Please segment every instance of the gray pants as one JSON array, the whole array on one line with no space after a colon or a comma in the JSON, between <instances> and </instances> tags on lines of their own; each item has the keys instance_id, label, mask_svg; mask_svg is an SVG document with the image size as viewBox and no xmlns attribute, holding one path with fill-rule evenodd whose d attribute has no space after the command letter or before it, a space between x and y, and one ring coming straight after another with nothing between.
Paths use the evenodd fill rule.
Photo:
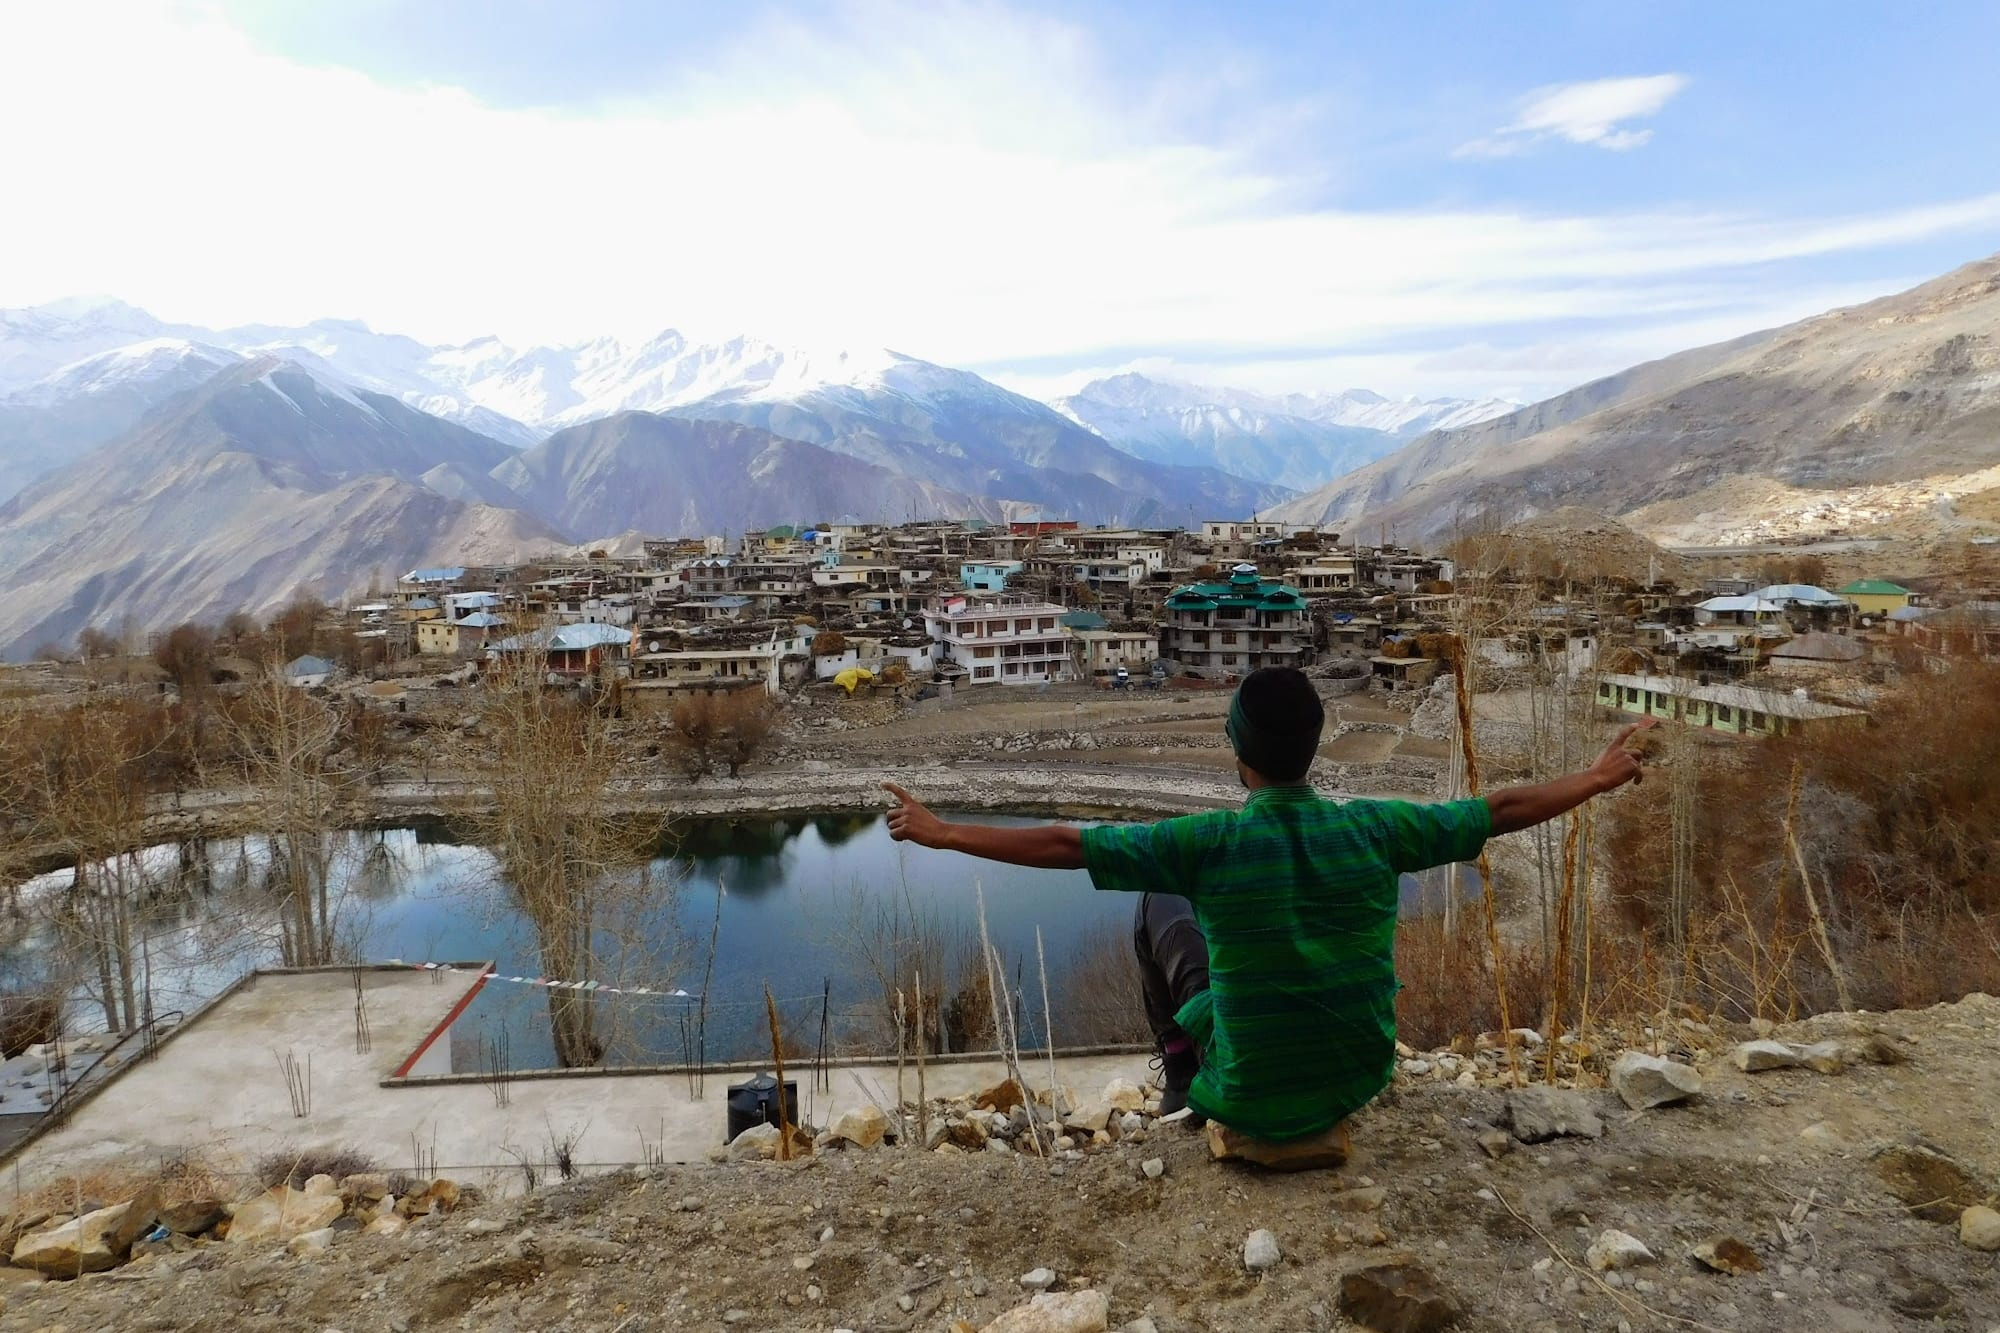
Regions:
<instances>
[{"instance_id":1,"label":"gray pants","mask_svg":"<svg viewBox=\"0 0 2000 1333\"><path fill-rule=\"evenodd\" d=\"M1209 988L1209 958L1207 945L1188 900L1175 894L1145 893L1140 895L1135 913L1134 940L1147 1019L1156 1039L1163 1041L1184 1035L1174 1019L1187 1000Z\"/></svg>"}]
</instances>

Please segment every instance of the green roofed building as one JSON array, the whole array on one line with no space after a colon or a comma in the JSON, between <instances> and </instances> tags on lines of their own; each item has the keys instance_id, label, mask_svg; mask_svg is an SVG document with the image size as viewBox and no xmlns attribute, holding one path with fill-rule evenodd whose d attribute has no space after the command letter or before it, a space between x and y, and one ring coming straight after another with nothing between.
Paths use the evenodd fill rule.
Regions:
<instances>
[{"instance_id":1,"label":"green roofed building","mask_svg":"<svg viewBox=\"0 0 2000 1333\"><path fill-rule=\"evenodd\" d=\"M1161 655L1208 679L1240 676L1263 666L1308 666L1313 660L1311 622L1303 593L1281 582L1262 578L1254 565L1240 564L1225 579L1177 586L1165 601L1160 633Z\"/></svg>"},{"instance_id":2,"label":"green roofed building","mask_svg":"<svg viewBox=\"0 0 2000 1333\"><path fill-rule=\"evenodd\" d=\"M1857 580L1837 590L1837 594L1854 605L1859 614L1879 616L1908 607L1914 598L1911 590L1890 582L1879 580Z\"/></svg>"}]
</instances>

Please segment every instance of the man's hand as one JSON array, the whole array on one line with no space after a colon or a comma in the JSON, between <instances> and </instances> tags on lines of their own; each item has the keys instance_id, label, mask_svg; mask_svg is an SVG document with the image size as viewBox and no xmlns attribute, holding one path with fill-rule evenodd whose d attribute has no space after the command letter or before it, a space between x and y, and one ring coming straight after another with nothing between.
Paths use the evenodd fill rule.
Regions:
<instances>
[{"instance_id":1,"label":"man's hand","mask_svg":"<svg viewBox=\"0 0 2000 1333\"><path fill-rule=\"evenodd\" d=\"M1629 782L1638 783L1643 781L1643 760L1649 751L1649 737L1633 745L1634 739L1657 725L1657 719L1649 718L1622 728L1590 770L1602 790L1608 792Z\"/></svg>"},{"instance_id":2,"label":"man's hand","mask_svg":"<svg viewBox=\"0 0 2000 1333\"><path fill-rule=\"evenodd\" d=\"M922 846L937 848L944 846L946 824L903 788L893 783L884 782L882 787L895 798L897 803L888 813L888 825L893 840L910 841Z\"/></svg>"},{"instance_id":3,"label":"man's hand","mask_svg":"<svg viewBox=\"0 0 2000 1333\"><path fill-rule=\"evenodd\" d=\"M991 860L1030 867L1076 869L1085 867L1080 831L1072 825L1017 827L943 821L900 786L885 782L882 787L897 800L888 814L888 825L893 840L912 842L925 847L956 851Z\"/></svg>"}]
</instances>

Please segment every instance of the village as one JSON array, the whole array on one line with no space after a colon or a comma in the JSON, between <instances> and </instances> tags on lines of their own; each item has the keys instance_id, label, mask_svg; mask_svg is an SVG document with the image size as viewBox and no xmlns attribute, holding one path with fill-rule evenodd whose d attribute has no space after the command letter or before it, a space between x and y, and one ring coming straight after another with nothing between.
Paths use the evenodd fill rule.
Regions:
<instances>
[{"instance_id":1,"label":"village","mask_svg":"<svg viewBox=\"0 0 2000 1333\"><path fill-rule=\"evenodd\" d=\"M2000 654L2000 602L1945 578L1764 581L1754 571L1663 577L1658 557L1544 570L1516 544L1464 543L1450 555L1348 541L1332 531L1259 521L1207 521L1197 529L1095 529L1064 521L1017 521L1003 527L976 521L765 529L735 538L641 540L632 555L600 551L512 566L419 568L322 616L348 648L343 661L312 651L283 666L292 683L353 693L368 702L406 708L432 684L470 681L483 661L539 653L550 679L614 693L624 716L661 716L689 694L733 693L921 701L988 686L1088 685L1120 691L1224 687L1259 666L1299 666L1345 690L1418 691L1452 669L1453 643L1471 641L1492 669L1553 664L1610 713L1657 717L1709 732L1753 737L1856 718L1899 663L1950 652Z\"/></svg>"}]
</instances>

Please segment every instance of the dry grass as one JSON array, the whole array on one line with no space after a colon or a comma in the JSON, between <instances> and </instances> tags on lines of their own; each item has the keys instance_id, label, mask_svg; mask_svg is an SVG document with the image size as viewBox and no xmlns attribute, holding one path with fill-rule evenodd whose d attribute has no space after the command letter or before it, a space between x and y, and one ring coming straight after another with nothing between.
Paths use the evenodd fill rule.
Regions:
<instances>
[{"instance_id":1,"label":"dry grass","mask_svg":"<svg viewBox=\"0 0 2000 1333\"><path fill-rule=\"evenodd\" d=\"M364 1153L352 1148L321 1145L270 1153L259 1158L255 1167L257 1178L264 1188L273 1188L282 1184L297 1188L316 1175L328 1175L338 1180L347 1176L375 1171L377 1164Z\"/></svg>"},{"instance_id":2,"label":"dry grass","mask_svg":"<svg viewBox=\"0 0 2000 1333\"><path fill-rule=\"evenodd\" d=\"M1152 1040L1142 1001L1141 979L1130 927L1120 922L1101 922L1075 939L1055 964L1050 985L1056 1041L1063 1045L1140 1044Z\"/></svg>"},{"instance_id":3,"label":"dry grass","mask_svg":"<svg viewBox=\"0 0 2000 1333\"><path fill-rule=\"evenodd\" d=\"M16 1216L40 1212L69 1213L81 1202L87 1206L111 1206L134 1198L151 1186L158 1189L162 1205L168 1206L200 1199L232 1200L245 1194L251 1182L239 1174L216 1171L207 1160L188 1153L164 1159L155 1167L146 1168L123 1165L107 1166L52 1179L20 1195L12 1210Z\"/></svg>"}]
</instances>

